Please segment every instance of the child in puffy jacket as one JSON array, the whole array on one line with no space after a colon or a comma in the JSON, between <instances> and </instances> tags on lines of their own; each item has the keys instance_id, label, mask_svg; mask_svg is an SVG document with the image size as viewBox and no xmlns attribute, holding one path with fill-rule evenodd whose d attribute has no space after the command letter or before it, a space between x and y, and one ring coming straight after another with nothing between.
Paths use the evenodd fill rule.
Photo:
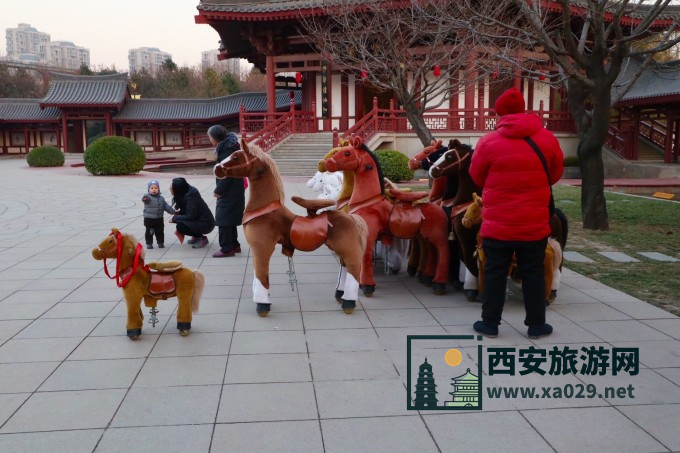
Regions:
<instances>
[{"instance_id":1,"label":"child in puffy jacket","mask_svg":"<svg viewBox=\"0 0 680 453\"><path fill-rule=\"evenodd\" d=\"M143 218L144 216L145 236L147 249L153 249L153 237L155 234L158 247L164 249L164 230L163 213L164 211L170 214L175 214L175 210L168 204L160 193L160 183L156 180L151 180L148 184L148 192L142 198L144 205Z\"/></svg>"}]
</instances>

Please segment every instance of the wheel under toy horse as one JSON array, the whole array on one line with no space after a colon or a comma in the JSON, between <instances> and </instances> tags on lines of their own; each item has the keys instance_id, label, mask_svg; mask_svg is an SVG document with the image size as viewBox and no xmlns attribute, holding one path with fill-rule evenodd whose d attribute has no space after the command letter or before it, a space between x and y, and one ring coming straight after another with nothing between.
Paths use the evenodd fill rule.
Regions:
<instances>
[{"instance_id":1,"label":"wheel under toy horse","mask_svg":"<svg viewBox=\"0 0 680 453\"><path fill-rule=\"evenodd\" d=\"M561 271L563 259L563 249L561 243L566 243L566 236L554 237L557 234L562 234L562 228L557 231L553 230L548 240L546 247L543 265L546 291L545 299L548 304L554 303L559 289L561 278ZM467 209L462 220L463 225L467 228L471 228L474 225L479 226L483 221L482 211L483 205L482 198L474 194L474 202ZM477 239L477 257L479 269L479 285L480 291L483 291L484 279L484 266L486 259L482 245L481 237L478 232ZM518 271L516 260L514 256L507 274L515 281L521 283L521 276ZM564 223L564 229L568 228ZM556 212L562 213L556 209ZM566 223L566 216L564 220Z\"/></svg>"},{"instance_id":2,"label":"wheel under toy horse","mask_svg":"<svg viewBox=\"0 0 680 453\"><path fill-rule=\"evenodd\" d=\"M371 296L375 290L375 282L373 273L372 256L374 245L381 235L390 235L403 238L412 239L419 233L436 251L431 258L434 267L433 288L434 294L444 294L448 277L449 257L446 213L440 207L432 203L425 202L416 206L414 202L427 196L427 192L413 193L404 193L393 189L388 192L399 202L395 206L386 199L384 188L384 180L377 158L362 142L361 138L356 136L349 139L349 144L336 151L333 156L325 160L325 166L328 171L350 171L354 173L354 187L349 202L349 212L361 216L368 224L368 238L361 271L361 283L364 295Z\"/></svg>"},{"instance_id":3,"label":"wheel under toy horse","mask_svg":"<svg viewBox=\"0 0 680 453\"><path fill-rule=\"evenodd\" d=\"M279 170L273 159L259 148L242 140L241 149L213 167L216 178L237 177L249 177L250 194L243 217L244 233L252 252L254 269L253 296L259 316L267 316L271 308L269 272L270 260L277 244L281 244L283 254L291 258L295 250L312 251L324 244L339 256L342 264L335 294L336 300L342 303L342 310L349 315L354 311L358 297L362 258L366 245L367 225L361 217L336 210L317 213L317 211L335 205L335 200L307 200L297 197L291 197L294 202L306 209L308 216L297 216L284 205L285 196Z\"/></svg>"},{"instance_id":4,"label":"wheel under toy horse","mask_svg":"<svg viewBox=\"0 0 680 453\"><path fill-rule=\"evenodd\" d=\"M127 336L134 341L141 335L144 318L141 307L142 298L146 307L150 308L151 317L149 321L155 328L158 301L174 297L178 298L177 327L181 336L187 336L190 332L193 312L198 312L200 300L205 285L203 273L182 267L182 262L176 261L159 263L153 262L144 264L145 250L133 235L124 233L113 227L111 234L101 241L98 246L92 249L92 257L97 260L103 260L105 273L111 279L115 279L117 286L121 288L127 305ZM111 277L105 259L116 259L116 273Z\"/></svg>"}]
</instances>

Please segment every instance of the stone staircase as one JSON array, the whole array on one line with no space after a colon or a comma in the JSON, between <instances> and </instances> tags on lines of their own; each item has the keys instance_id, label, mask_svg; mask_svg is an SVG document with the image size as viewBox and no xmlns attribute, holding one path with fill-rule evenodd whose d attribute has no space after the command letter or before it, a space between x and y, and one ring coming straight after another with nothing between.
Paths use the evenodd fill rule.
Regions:
<instances>
[{"instance_id":1,"label":"stone staircase","mask_svg":"<svg viewBox=\"0 0 680 453\"><path fill-rule=\"evenodd\" d=\"M332 148L333 136L331 132L323 132L325 133L301 134L295 134L290 136L274 148L270 153L276 162L283 176L297 176L310 178L316 173L318 161Z\"/></svg>"},{"instance_id":2,"label":"stone staircase","mask_svg":"<svg viewBox=\"0 0 680 453\"><path fill-rule=\"evenodd\" d=\"M648 162L663 162L664 156L664 151L652 142L642 138L639 140L638 155L638 160Z\"/></svg>"}]
</instances>

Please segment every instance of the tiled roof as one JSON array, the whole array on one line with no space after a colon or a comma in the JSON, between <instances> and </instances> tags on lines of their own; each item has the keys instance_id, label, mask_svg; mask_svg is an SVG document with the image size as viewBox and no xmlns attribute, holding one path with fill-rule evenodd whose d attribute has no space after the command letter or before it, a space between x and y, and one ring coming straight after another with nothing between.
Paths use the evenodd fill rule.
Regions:
<instances>
[{"instance_id":1,"label":"tiled roof","mask_svg":"<svg viewBox=\"0 0 680 453\"><path fill-rule=\"evenodd\" d=\"M228 0L224 1L218 0L202 0L197 9L201 11L216 12L245 13L266 13L308 9L325 6L329 3L319 0L268 0L260 1L238 0Z\"/></svg>"},{"instance_id":2,"label":"tiled roof","mask_svg":"<svg viewBox=\"0 0 680 453\"><path fill-rule=\"evenodd\" d=\"M61 120L61 114L58 108L52 107L41 109L39 103L40 99L24 99L0 98L0 122L57 122Z\"/></svg>"},{"instance_id":3,"label":"tiled roof","mask_svg":"<svg viewBox=\"0 0 680 453\"><path fill-rule=\"evenodd\" d=\"M40 107L87 107L110 108L120 108L128 95L128 81L126 73L98 76L84 76L60 74L52 74L50 87L48 93L40 102Z\"/></svg>"},{"instance_id":4,"label":"tiled roof","mask_svg":"<svg viewBox=\"0 0 680 453\"><path fill-rule=\"evenodd\" d=\"M620 102L628 104L663 103L665 98L670 102L677 101L677 99L672 99L680 96L680 62L677 61L668 63L656 64L645 69L640 77L633 86L623 97ZM612 97L616 97L621 89L632 76L639 71L640 66L640 62L634 59L629 59L624 62L621 73L612 88Z\"/></svg>"},{"instance_id":5,"label":"tiled roof","mask_svg":"<svg viewBox=\"0 0 680 453\"><path fill-rule=\"evenodd\" d=\"M138 122L159 121L168 122L172 121L213 120L231 116L238 115L241 103L243 104L247 112L265 112L267 108L267 102L266 93L243 93L212 99L144 99L128 101L125 106L114 118L114 122ZM289 91L283 90L277 90L276 105L277 110L285 109L290 106L290 100ZM296 106L301 104L301 92L295 91L295 97Z\"/></svg>"}]
</instances>

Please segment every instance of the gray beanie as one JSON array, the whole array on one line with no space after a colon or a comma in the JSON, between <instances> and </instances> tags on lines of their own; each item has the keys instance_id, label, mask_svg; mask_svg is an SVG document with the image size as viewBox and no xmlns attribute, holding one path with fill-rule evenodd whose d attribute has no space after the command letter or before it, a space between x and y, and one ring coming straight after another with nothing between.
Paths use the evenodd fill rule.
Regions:
<instances>
[{"instance_id":1,"label":"gray beanie","mask_svg":"<svg viewBox=\"0 0 680 453\"><path fill-rule=\"evenodd\" d=\"M207 134L217 142L220 142L226 139L228 132L226 128L220 125L212 125L208 130Z\"/></svg>"}]
</instances>

